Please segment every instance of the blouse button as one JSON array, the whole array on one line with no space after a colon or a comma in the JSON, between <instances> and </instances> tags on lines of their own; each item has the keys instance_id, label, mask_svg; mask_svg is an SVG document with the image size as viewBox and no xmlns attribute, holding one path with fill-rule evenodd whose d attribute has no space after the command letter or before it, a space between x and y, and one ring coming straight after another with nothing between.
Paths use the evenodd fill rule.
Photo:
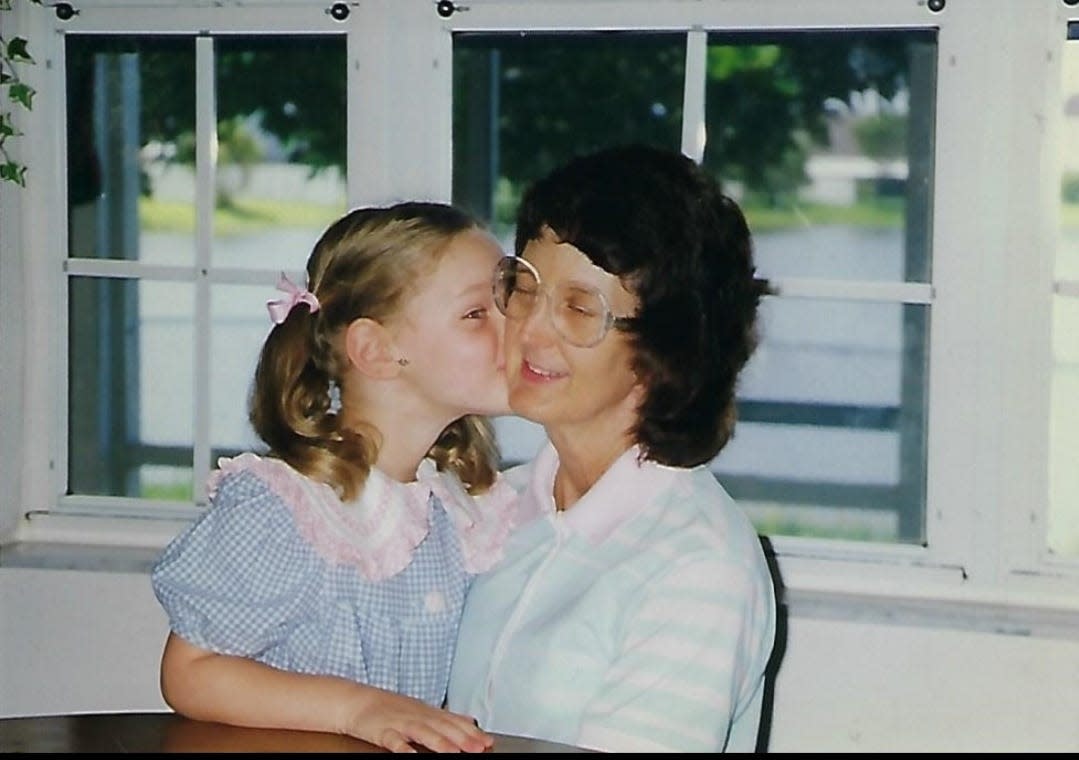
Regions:
<instances>
[{"instance_id":1,"label":"blouse button","mask_svg":"<svg viewBox=\"0 0 1079 760\"><path fill-rule=\"evenodd\" d=\"M427 612L432 614L444 611L446 607L446 603L444 595L438 591L429 591L424 598L424 605Z\"/></svg>"}]
</instances>

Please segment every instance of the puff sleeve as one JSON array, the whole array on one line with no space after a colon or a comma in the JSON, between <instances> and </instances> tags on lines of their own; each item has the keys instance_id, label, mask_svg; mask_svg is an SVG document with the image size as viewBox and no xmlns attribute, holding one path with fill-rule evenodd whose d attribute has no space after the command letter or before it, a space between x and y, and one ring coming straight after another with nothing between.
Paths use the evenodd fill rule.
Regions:
<instances>
[{"instance_id":1,"label":"puff sleeve","mask_svg":"<svg viewBox=\"0 0 1079 760\"><path fill-rule=\"evenodd\" d=\"M263 480L249 472L230 473L219 481L212 506L168 545L152 569L151 580L155 595L166 612L171 630L195 646L220 653L264 659L296 626L313 614L324 565L299 536L291 511Z\"/></svg>"}]
</instances>

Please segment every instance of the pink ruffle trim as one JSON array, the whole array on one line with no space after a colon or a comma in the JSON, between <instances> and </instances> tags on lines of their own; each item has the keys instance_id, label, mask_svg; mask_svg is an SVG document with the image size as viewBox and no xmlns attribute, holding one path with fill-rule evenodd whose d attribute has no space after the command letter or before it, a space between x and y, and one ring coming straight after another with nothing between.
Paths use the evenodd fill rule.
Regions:
<instances>
[{"instance_id":1,"label":"pink ruffle trim","mask_svg":"<svg viewBox=\"0 0 1079 760\"><path fill-rule=\"evenodd\" d=\"M500 474L490 491L476 497L470 496L454 475L446 473L437 473L438 477L429 481L431 489L443 504L454 523L460 538L465 569L472 573L483 573L502 559L506 541L515 524L517 492ZM421 482L425 482L425 468L422 464L418 476Z\"/></svg>"},{"instance_id":2,"label":"pink ruffle trim","mask_svg":"<svg viewBox=\"0 0 1079 760\"><path fill-rule=\"evenodd\" d=\"M428 503L431 492L439 498L457 531L467 572L483 573L501 559L506 539L514 525L516 491L500 476L491 490L478 497L471 497L452 473L437 472L432 461L424 459L417 472L417 482L405 484L394 481L378 470L372 470L359 499L343 504L330 486L310 480L282 461L245 452L234 458L221 458L206 484L211 498L225 474L251 470L290 508L302 537L322 556L333 563L355 566L367 580L376 581L391 577L407 567L429 530Z\"/></svg>"},{"instance_id":3,"label":"pink ruffle trim","mask_svg":"<svg viewBox=\"0 0 1079 760\"><path fill-rule=\"evenodd\" d=\"M300 533L319 554L333 563L356 566L365 578L374 581L391 577L405 568L410 563L415 549L428 533L426 498L419 504L415 498L393 498L389 489L365 487L364 498L348 504L342 503L331 487L306 478L283 461L245 453L231 459L223 458L218 462L219 469L208 479L208 490L213 493L220 478L229 472L251 471L267 483L291 510Z\"/></svg>"}]
</instances>

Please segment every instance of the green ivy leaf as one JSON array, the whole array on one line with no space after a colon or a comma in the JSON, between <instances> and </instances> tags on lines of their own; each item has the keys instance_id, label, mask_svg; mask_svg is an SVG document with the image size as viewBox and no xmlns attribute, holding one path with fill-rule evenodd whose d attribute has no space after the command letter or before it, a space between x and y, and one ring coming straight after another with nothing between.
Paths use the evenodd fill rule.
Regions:
<instances>
[{"instance_id":1,"label":"green ivy leaf","mask_svg":"<svg viewBox=\"0 0 1079 760\"><path fill-rule=\"evenodd\" d=\"M0 180L13 182L23 187L26 187L26 167L20 165L16 163L8 161L0 165Z\"/></svg>"},{"instance_id":2,"label":"green ivy leaf","mask_svg":"<svg viewBox=\"0 0 1079 760\"><path fill-rule=\"evenodd\" d=\"M0 10L11 10L13 5L14 0L0 0ZM27 0L34 4L41 5L43 0Z\"/></svg>"},{"instance_id":3,"label":"green ivy leaf","mask_svg":"<svg viewBox=\"0 0 1079 760\"><path fill-rule=\"evenodd\" d=\"M28 85L22 83L14 66L21 63L36 63L29 53L27 39L18 36L8 41L0 37L0 86L8 89L8 99L30 110L36 91ZM7 152L2 146L8 137L22 135L15 129L10 112L1 111L0 118L0 182L10 182L25 188L27 170L25 166L9 160ZM12 10L14 0L0 0L0 12ZM42 0L26 0L35 5L42 5Z\"/></svg>"},{"instance_id":4,"label":"green ivy leaf","mask_svg":"<svg viewBox=\"0 0 1079 760\"><path fill-rule=\"evenodd\" d=\"M6 56L10 61L34 62L32 57L29 53L27 47L28 43L26 39L21 37L16 37L8 42Z\"/></svg>"},{"instance_id":5,"label":"green ivy leaf","mask_svg":"<svg viewBox=\"0 0 1079 760\"><path fill-rule=\"evenodd\" d=\"M19 82L11 85L9 89L9 94L12 100L21 104L28 110L32 109L32 100L36 92L33 88L26 84Z\"/></svg>"}]
</instances>

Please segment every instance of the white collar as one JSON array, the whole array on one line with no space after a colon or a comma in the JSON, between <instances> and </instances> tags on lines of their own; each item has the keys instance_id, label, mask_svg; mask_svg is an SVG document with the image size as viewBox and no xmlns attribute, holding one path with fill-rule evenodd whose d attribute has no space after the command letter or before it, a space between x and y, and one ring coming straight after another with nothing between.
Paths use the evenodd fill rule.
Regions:
<instances>
[{"instance_id":1,"label":"white collar","mask_svg":"<svg viewBox=\"0 0 1079 760\"><path fill-rule=\"evenodd\" d=\"M560 463L558 453L549 441L535 458L530 484L526 492L531 503L524 511L546 515L549 520L561 519L568 528L586 537L593 544L600 544L620 526L647 508L658 493L668 487L683 469L662 465L648 460L639 461L640 447L634 445L621 454L591 487L571 508L563 512L556 511L553 493L554 479Z\"/></svg>"}]
</instances>

